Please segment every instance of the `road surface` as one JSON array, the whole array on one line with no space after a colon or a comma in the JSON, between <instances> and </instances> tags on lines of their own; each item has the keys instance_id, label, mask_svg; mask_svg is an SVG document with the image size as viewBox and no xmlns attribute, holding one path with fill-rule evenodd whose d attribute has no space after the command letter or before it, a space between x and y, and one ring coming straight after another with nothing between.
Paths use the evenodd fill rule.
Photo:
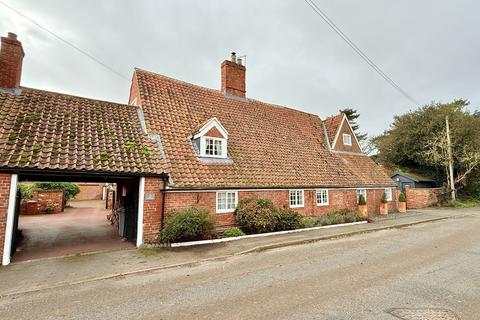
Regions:
<instances>
[{"instance_id":1,"label":"road surface","mask_svg":"<svg viewBox=\"0 0 480 320\"><path fill-rule=\"evenodd\" d=\"M392 313L407 319L480 319L480 213L467 216L398 229L389 230L240 256L221 261L210 262L191 267L165 270L32 293L0 299L0 319L237 319L398 319Z\"/></svg>"}]
</instances>

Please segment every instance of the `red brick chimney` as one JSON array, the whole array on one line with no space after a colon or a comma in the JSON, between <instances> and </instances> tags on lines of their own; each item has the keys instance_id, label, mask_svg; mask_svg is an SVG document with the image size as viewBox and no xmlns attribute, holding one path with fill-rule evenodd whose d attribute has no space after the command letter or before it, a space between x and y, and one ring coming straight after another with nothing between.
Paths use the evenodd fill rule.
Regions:
<instances>
[{"instance_id":1,"label":"red brick chimney","mask_svg":"<svg viewBox=\"0 0 480 320\"><path fill-rule=\"evenodd\" d=\"M22 65L24 54L23 48L21 42L17 40L17 35L13 33L8 33L8 37L1 37L0 62L0 88L10 88L10 89L19 87L21 78L22 69Z\"/></svg>"},{"instance_id":2,"label":"red brick chimney","mask_svg":"<svg viewBox=\"0 0 480 320\"><path fill-rule=\"evenodd\" d=\"M240 97L245 97L246 89L246 68L242 64L242 60L236 58L236 55L233 51L231 55L231 60L225 60L221 65L221 89L223 93Z\"/></svg>"}]
</instances>

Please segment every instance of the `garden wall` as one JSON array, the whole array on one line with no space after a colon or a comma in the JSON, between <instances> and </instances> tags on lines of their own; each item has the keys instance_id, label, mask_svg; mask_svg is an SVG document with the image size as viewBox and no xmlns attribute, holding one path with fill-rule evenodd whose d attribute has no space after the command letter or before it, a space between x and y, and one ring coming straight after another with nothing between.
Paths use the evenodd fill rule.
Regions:
<instances>
[{"instance_id":1,"label":"garden wall","mask_svg":"<svg viewBox=\"0 0 480 320\"><path fill-rule=\"evenodd\" d=\"M407 202L407 209L416 209L429 207L437 204L439 200L438 197L443 192L443 188L412 188L409 186L405 186L405 191Z\"/></svg>"},{"instance_id":2,"label":"garden wall","mask_svg":"<svg viewBox=\"0 0 480 320\"><path fill-rule=\"evenodd\" d=\"M33 189L32 192L33 195L32 200L28 201L22 202L20 206L20 215L27 215L46 214L63 212L64 210L63 204L64 194L63 190L51 190Z\"/></svg>"},{"instance_id":3,"label":"garden wall","mask_svg":"<svg viewBox=\"0 0 480 320\"><path fill-rule=\"evenodd\" d=\"M103 196L104 183L76 183L79 187L80 191L80 193L75 196L75 200L101 200Z\"/></svg>"}]
</instances>

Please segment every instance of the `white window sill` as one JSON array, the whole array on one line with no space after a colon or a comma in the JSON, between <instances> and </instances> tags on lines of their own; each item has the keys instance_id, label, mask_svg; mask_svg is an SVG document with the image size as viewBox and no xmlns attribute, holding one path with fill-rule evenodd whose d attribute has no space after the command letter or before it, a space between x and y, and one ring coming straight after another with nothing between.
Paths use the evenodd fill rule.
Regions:
<instances>
[{"instance_id":1,"label":"white window sill","mask_svg":"<svg viewBox=\"0 0 480 320\"><path fill-rule=\"evenodd\" d=\"M302 208L305 206L303 205L290 205L290 208Z\"/></svg>"},{"instance_id":2,"label":"white window sill","mask_svg":"<svg viewBox=\"0 0 480 320\"><path fill-rule=\"evenodd\" d=\"M329 206L329 203L317 203L317 206Z\"/></svg>"},{"instance_id":3,"label":"white window sill","mask_svg":"<svg viewBox=\"0 0 480 320\"><path fill-rule=\"evenodd\" d=\"M221 210L217 210L216 213L219 214L230 213L234 213L235 211L235 209L225 209Z\"/></svg>"}]
</instances>

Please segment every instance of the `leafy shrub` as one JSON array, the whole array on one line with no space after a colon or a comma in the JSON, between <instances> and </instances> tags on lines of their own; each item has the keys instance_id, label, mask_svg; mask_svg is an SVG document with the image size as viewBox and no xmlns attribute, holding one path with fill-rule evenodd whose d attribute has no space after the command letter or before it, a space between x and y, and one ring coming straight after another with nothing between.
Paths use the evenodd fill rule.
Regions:
<instances>
[{"instance_id":1,"label":"leafy shrub","mask_svg":"<svg viewBox=\"0 0 480 320\"><path fill-rule=\"evenodd\" d=\"M329 224L339 224L344 223L344 215L335 211L331 211L327 216L329 219L331 223Z\"/></svg>"},{"instance_id":2,"label":"leafy shrub","mask_svg":"<svg viewBox=\"0 0 480 320\"><path fill-rule=\"evenodd\" d=\"M385 191L382 195L381 200L380 199L381 203L387 203L387 201L388 203L387 198Z\"/></svg>"},{"instance_id":3,"label":"leafy shrub","mask_svg":"<svg viewBox=\"0 0 480 320\"><path fill-rule=\"evenodd\" d=\"M406 196L404 192L401 192L399 195L398 201L401 202L406 202Z\"/></svg>"},{"instance_id":4,"label":"leafy shrub","mask_svg":"<svg viewBox=\"0 0 480 320\"><path fill-rule=\"evenodd\" d=\"M177 209L171 210L167 216L163 230L161 232L160 238L162 242L166 243L201 240L212 238L215 226L208 210L204 209L190 207L185 209Z\"/></svg>"},{"instance_id":5,"label":"leafy shrub","mask_svg":"<svg viewBox=\"0 0 480 320\"><path fill-rule=\"evenodd\" d=\"M363 221L367 219L360 216L354 211L347 209L339 209L332 211L326 215L321 216L318 220L317 225L324 226L345 223L350 223L354 222Z\"/></svg>"},{"instance_id":6,"label":"leafy shrub","mask_svg":"<svg viewBox=\"0 0 480 320\"><path fill-rule=\"evenodd\" d=\"M274 231L277 224L277 209L269 199L259 199L255 200L249 199L245 199L240 201L235 212L236 218L236 224L244 231L248 233L261 233Z\"/></svg>"},{"instance_id":7,"label":"leafy shrub","mask_svg":"<svg viewBox=\"0 0 480 320\"><path fill-rule=\"evenodd\" d=\"M331 216L329 215L323 215L318 219L317 224L319 226L325 226L333 224L331 220Z\"/></svg>"},{"instance_id":8,"label":"leafy shrub","mask_svg":"<svg viewBox=\"0 0 480 320\"><path fill-rule=\"evenodd\" d=\"M228 228L223 231L223 237L235 237L244 236L245 234L240 228L236 227L230 227L232 228Z\"/></svg>"},{"instance_id":9,"label":"leafy shrub","mask_svg":"<svg viewBox=\"0 0 480 320\"><path fill-rule=\"evenodd\" d=\"M360 194L358 200L358 205L366 205L366 201L364 196L362 195L364 194Z\"/></svg>"},{"instance_id":10,"label":"leafy shrub","mask_svg":"<svg viewBox=\"0 0 480 320\"><path fill-rule=\"evenodd\" d=\"M277 219L275 229L276 231L291 230L300 228L302 219L301 215L294 211L294 210L287 208L282 208L277 210L276 217Z\"/></svg>"},{"instance_id":11,"label":"leafy shrub","mask_svg":"<svg viewBox=\"0 0 480 320\"><path fill-rule=\"evenodd\" d=\"M33 191L34 185L33 183L29 183L23 182L18 184L18 189L21 193L22 197L22 199L29 200L31 200L33 196Z\"/></svg>"},{"instance_id":12,"label":"leafy shrub","mask_svg":"<svg viewBox=\"0 0 480 320\"><path fill-rule=\"evenodd\" d=\"M39 182L35 184L35 187L41 189L45 190L62 189L64 192L65 199L68 201L80 193L80 190L77 184L69 182Z\"/></svg>"},{"instance_id":13,"label":"leafy shrub","mask_svg":"<svg viewBox=\"0 0 480 320\"><path fill-rule=\"evenodd\" d=\"M300 228L312 228L316 226L318 219L314 217L302 217L300 223Z\"/></svg>"},{"instance_id":14,"label":"leafy shrub","mask_svg":"<svg viewBox=\"0 0 480 320\"><path fill-rule=\"evenodd\" d=\"M48 201L46 204L44 209L43 209L45 213L53 213L55 211L56 207L55 203L51 202L53 201Z\"/></svg>"},{"instance_id":15,"label":"leafy shrub","mask_svg":"<svg viewBox=\"0 0 480 320\"><path fill-rule=\"evenodd\" d=\"M344 223L352 223L357 221L357 216L359 216L355 213L349 213L345 215L344 216Z\"/></svg>"}]
</instances>

